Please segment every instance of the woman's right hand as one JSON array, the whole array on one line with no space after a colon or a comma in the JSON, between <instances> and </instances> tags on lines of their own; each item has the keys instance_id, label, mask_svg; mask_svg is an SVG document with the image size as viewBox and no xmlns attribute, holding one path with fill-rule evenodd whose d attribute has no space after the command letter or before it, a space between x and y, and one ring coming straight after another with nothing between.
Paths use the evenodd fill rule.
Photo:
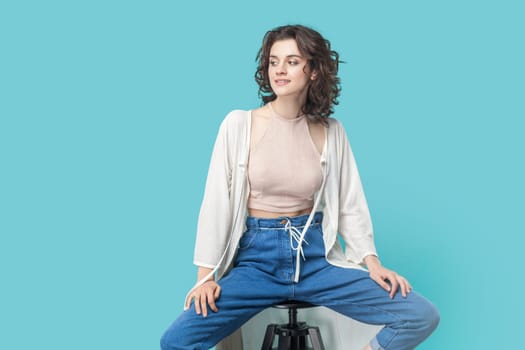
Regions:
<instances>
[{"instance_id":1,"label":"woman's right hand","mask_svg":"<svg viewBox=\"0 0 525 350\"><path fill-rule=\"evenodd\" d=\"M203 317L207 317L208 311L207 305L213 311L218 313L218 309L214 301L220 296L221 288L215 281L211 280L206 282L194 290L189 297L190 303L191 303L192 298L195 305L195 309L197 314L201 314L202 312Z\"/></svg>"}]
</instances>

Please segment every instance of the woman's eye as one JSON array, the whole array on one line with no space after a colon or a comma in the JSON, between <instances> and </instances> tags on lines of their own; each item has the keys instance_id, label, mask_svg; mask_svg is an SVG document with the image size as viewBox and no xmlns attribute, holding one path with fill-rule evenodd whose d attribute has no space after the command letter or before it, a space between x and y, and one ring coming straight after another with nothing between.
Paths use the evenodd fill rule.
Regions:
<instances>
[{"instance_id":1,"label":"woman's eye","mask_svg":"<svg viewBox=\"0 0 525 350\"><path fill-rule=\"evenodd\" d=\"M292 60L288 62L290 63L289 64L293 66L293 65L297 65L298 63L298 61Z\"/></svg>"},{"instance_id":2,"label":"woman's eye","mask_svg":"<svg viewBox=\"0 0 525 350\"><path fill-rule=\"evenodd\" d=\"M273 66L277 65L277 62L275 61L270 61L270 65Z\"/></svg>"}]
</instances>

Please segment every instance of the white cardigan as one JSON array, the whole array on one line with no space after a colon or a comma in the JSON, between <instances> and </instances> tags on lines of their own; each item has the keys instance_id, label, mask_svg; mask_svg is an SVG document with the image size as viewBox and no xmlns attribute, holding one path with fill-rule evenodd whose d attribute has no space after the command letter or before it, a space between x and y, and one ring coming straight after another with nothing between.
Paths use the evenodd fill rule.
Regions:
<instances>
[{"instance_id":1,"label":"white cardigan","mask_svg":"<svg viewBox=\"0 0 525 350\"><path fill-rule=\"evenodd\" d=\"M241 235L246 229L247 201L250 190L247 174L251 124L251 111L233 110L225 117L221 124L213 150L208 173L204 195L199 215L194 256L194 264L213 269L211 273L196 284L187 295L214 273L218 280L231 269ZM316 211L323 211L322 227L327 260L330 264L347 268L363 268L364 258L369 255L377 255L374 243L372 223L353 154L342 124L334 118L328 118L328 125L323 152L320 159L323 175L322 185L314 197L314 205L303 232L305 233ZM237 344L229 348L233 350L243 349L239 342L232 342L231 337L221 343ZM337 237L338 232L344 240L346 247L344 253ZM299 254L296 263L300 263ZM265 330L257 330L263 334ZM233 334L239 335L240 331Z\"/></svg>"}]
</instances>

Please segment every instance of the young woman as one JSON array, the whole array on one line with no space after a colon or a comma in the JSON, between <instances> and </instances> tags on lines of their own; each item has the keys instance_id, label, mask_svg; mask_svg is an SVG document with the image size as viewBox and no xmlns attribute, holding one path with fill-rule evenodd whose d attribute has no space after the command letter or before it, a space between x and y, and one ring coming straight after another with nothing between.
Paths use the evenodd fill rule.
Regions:
<instances>
[{"instance_id":1,"label":"young woman","mask_svg":"<svg viewBox=\"0 0 525 350\"><path fill-rule=\"evenodd\" d=\"M161 340L162 349L209 349L236 330L257 313L279 302L292 299L304 301L323 306L361 322L384 326L364 349L412 349L430 335L439 322L438 312L430 302L415 292L404 277L382 266L377 256L373 240L372 223L353 154L341 123L330 117L339 94L338 55L318 32L300 25L279 27L267 32L257 58L259 63L255 76L264 105L251 111L236 110L229 113L221 124L212 155L204 197L199 216L194 262L198 267L198 281L188 294L184 311L167 330ZM339 232L347 247L344 251L336 238Z\"/></svg>"}]
</instances>

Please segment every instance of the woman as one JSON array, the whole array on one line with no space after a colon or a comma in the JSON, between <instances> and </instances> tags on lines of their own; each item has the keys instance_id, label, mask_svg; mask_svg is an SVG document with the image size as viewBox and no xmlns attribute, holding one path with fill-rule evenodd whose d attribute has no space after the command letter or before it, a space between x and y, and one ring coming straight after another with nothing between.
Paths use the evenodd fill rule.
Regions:
<instances>
[{"instance_id":1,"label":"woman","mask_svg":"<svg viewBox=\"0 0 525 350\"><path fill-rule=\"evenodd\" d=\"M208 349L232 333L254 315L276 303L292 298L320 305L365 323L385 326L364 349L411 349L428 337L438 324L439 316L434 306L414 291L405 278L381 265L375 250L370 216L353 155L342 124L330 117L339 94L338 55L318 32L303 26L295 25L278 27L266 33L258 56L258 67L255 76L264 105L252 111L231 111L222 122L213 151L199 218L194 262L198 267L198 282L188 293L184 311L165 333L161 341L162 349ZM339 232L347 246L344 252L336 237Z\"/></svg>"}]
</instances>

